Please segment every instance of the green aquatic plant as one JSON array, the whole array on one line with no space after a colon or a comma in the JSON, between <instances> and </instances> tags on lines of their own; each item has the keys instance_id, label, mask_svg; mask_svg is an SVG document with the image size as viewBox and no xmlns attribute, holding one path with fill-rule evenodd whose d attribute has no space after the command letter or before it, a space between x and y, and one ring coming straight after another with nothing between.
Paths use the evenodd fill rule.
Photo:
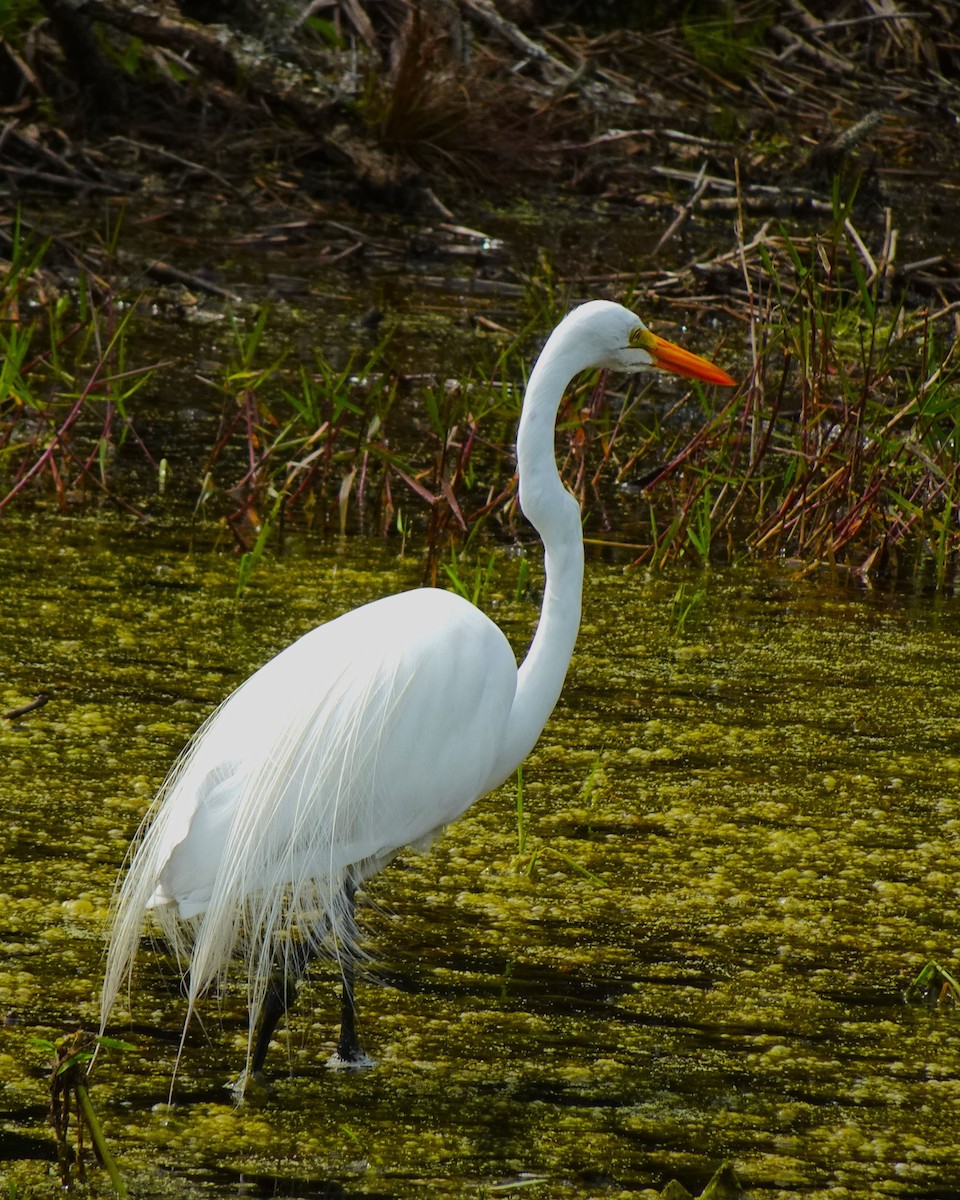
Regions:
<instances>
[{"instance_id":1,"label":"green aquatic plant","mask_svg":"<svg viewBox=\"0 0 960 1200\"><path fill-rule=\"evenodd\" d=\"M524 796L523 771L522 764L517 768L516 777L516 805L517 827L517 855L522 856L526 853L527 835L524 812Z\"/></svg>"},{"instance_id":2,"label":"green aquatic plant","mask_svg":"<svg viewBox=\"0 0 960 1200\"><path fill-rule=\"evenodd\" d=\"M35 1200L37 1193L31 1188L26 1188L12 1179L7 1181L6 1196L6 1200Z\"/></svg>"},{"instance_id":3,"label":"green aquatic plant","mask_svg":"<svg viewBox=\"0 0 960 1200\"><path fill-rule=\"evenodd\" d=\"M588 539L597 523L613 528L612 506L622 489L637 487L650 527L630 530L638 561L656 568L685 559L698 564L780 554L807 564L830 563L862 575L907 575L942 589L952 587L960 560L960 355L949 327L950 312L909 312L884 248L870 248L854 226L853 198L836 185L831 216L817 233L801 238L784 227L749 241L740 221L742 273L749 295L750 362L742 392L718 399L694 385L665 406L661 392L587 375L567 392L558 424L561 475L581 505ZM371 531L425 539L425 582L443 579L475 527L493 518L510 537L524 538L513 480L512 443L530 352L568 302L568 284L546 253L529 272L514 334L491 324L471 340L475 362L443 374L405 375L396 365L391 328L380 339L294 363L280 318L266 309L234 314L222 367L205 382L220 397L220 425L203 461L197 511L222 523L245 558L238 575L242 592L270 539L280 536L289 521L333 532ZM131 341L140 317L100 279L95 291L82 271L70 292L44 266L49 248L14 221L6 229L9 251L0 306L0 508L52 492L64 508L99 497L133 508L150 504L144 495L176 500L174 488L197 473L174 446L154 462L138 405L158 366L132 367ZM148 468L150 484L125 495L118 467L130 464L130 444ZM120 222L113 222L100 241L108 264L116 251Z\"/></svg>"},{"instance_id":4,"label":"green aquatic plant","mask_svg":"<svg viewBox=\"0 0 960 1200\"><path fill-rule=\"evenodd\" d=\"M522 765L516 772L516 803L517 849L514 861L514 870L519 874L533 877L543 856L558 860L575 873L597 886L606 887L605 881L580 863L571 855L538 838L532 846L527 823ZM589 806L596 781L597 764L595 764L584 786L584 802Z\"/></svg>"},{"instance_id":5,"label":"green aquatic plant","mask_svg":"<svg viewBox=\"0 0 960 1200\"><path fill-rule=\"evenodd\" d=\"M389 474L400 462L385 444L385 427L396 393L396 381L381 363L389 340L389 334L362 359L354 353L339 367L318 352L310 369L301 363L292 382L284 371L282 354L274 356L268 343L268 313L262 309L246 333L234 321L233 351L216 386L222 397L220 428L204 468L204 484L197 508L219 509L241 552L237 594L244 590L270 538L281 527L286 513L295 510L309 523L333 501L341 533L352 519L360 523L371 493L389 489ZM374 468L381 467L381 481L373 483Z\"/></svg>"},{"instance_id":6,"label":"green aquatic plant","mask_svg":"<svg viewBox=\"0 0 960 1200\"><path fill-rule=\"evenodd\" d=\"M592 764L581 790L581 802L584 807L590 808L596 805L600 792L605 781L603 769L603 757L600 753Z\"/></svg>"},{"instance_id":7,"label":"green aquatic plant","mask_svg":"<svg viewBox=\"0 0 960 1200\"><path fill-rule=\"evenodd\" d=\"M465 554L451 546L448 559L443 562L443 569L453 589L476 605L480 606L486 594L496 567L496 560L493 554L481 555L470 573L465 572Z\"/></svg>"},{"instance_id":8,"label":"green aquatic plant","mask_svg":"<svg viewBox=\"0 0 960 1200\"><path fill-rule=\"evenodd\" d=\"M238 600L242 597L262 557L275 524L280 516L285 498L283 492L274 494L272 506L263 521L250 548L242 553L239 560L235 595Z\"/></svg>"},{"instance_id":9,"label":"green aquatic plant","mask_svg":"<svg viewBox=\"0 0 960 1200\"><path fill-rule=\"evenodd\" d=\"M670 607L670 616L675 632L679 635L683 634L686 624L692 613L702 606L706 598L706 588L701 586L697 587L690 586L686 581L681 581L672 599Z\"/></svg>"},{"instance_id":10,"label":"green aquatic plant","mask_svg":"<svg viewBox=\"0 0 960 1200\"><path fill-rule=\"evenodd\" d=\"M712 507L711 490L707 486L698 496L693 506L691 517L686 526L686 536L697 555L702 566L709 565L712 540Z\"/></svg>"},{"instance_id":11,"label":"green aquatic plant","mask_svg":"<svg viewBox=\"0 0 960 1200\"><path fill-rule=\"evenodd\" d=\"M467 526L462 542L449 542L446 557L442 563L444 573L451 588L479 607L484 607L489 598L490 586L501 575L506 564L504 556L484 547L482 540L483 519L476 519ZM516 600L522 596L529 565L524 558L518 571L518 580L515 590Z\"/></svg>"},{"instance_id":12,"label":"green aquatic plant","mask_svg":"<svg viewBox=\"0 0 960 1200\"><path fill-rule=\"evenodd\" d=\"M940 1007L955 1006L960 1003L960 984L955 975L935 960L930 960L922 969L915 980L905 989L904 998L907 1003L925 1003Z\"/></svg>"},{"instance_id":13,"label":"green aquatic plant","mask_svg":"<svg viewBox=\"0 0 960 1200\"><path fill-rule=\"evenodd\" d=\"M53 1041L36 1037L32 1040L50 1055L53 1065L50 1080L50 1102L49 1121L55 1132L61 1184L69 1189L74 1169L81 1180L85 1178L83 1147L84 1131L88 1132L96 1158L108 1173L115 1193L122 1200L128 1192L105 1138L99 1119L90 1098L89 1069L98 1049L128 1051L136 1048L127 1042L80 1031ZM76 1147L72 1149L68 1140L72 1108L76 1129Z\"/></svg>"},{"instance_id":14,"label":"green aquatic plant","mask_svg":"<svg viewBox=\"0 0 960 1200\"><path fill-rule=\"evenodd\" d=\"M712 3L708 6L689 5L681 21L684 41L702 67L730 78L740 78L746 76L754 66L771 18L764 12L745 13L742 6L727 1L721 4Z\"/></svg>"},{"instance_id":15,"label":"green aquatic plant","mask_svg":"<svg viewBox=\"0 0 960 1200\"><path fill-rule=\"evenodd\" d=\"M726 1160L710 1179L697 1198L676 1180L670 1181L660 1193L660 1200L748 1200L747 1194L742 1187L731 1162Z\"/></svg>"},{"instance_id":16,"label":"green aquatic plant","mask_svg":"<svg viewBox=\"0 0 960 1200\"><path fill-rule=\"evenodd\" d=\"M524 288L523 305L526 318L526 332L533 333L551 328L560 321L572 303L569 286L557 269L554 258L549 250L540 246L535 262L524 278Z\"/></svg>"}]
</instances>

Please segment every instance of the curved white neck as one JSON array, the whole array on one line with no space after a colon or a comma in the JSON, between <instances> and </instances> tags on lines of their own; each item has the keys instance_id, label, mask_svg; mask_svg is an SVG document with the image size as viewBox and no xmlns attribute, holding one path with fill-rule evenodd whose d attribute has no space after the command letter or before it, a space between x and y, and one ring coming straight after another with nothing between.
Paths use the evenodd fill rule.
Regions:
<instances>
[{"instance_id":1,"label":"curved white neck","mask_svg":"<svg viewBox=\"0 0 960 1200\"><path fill-rule=\"evenodd\" d=\"M521 665L505 743L498 765L498 782L505 780L533 748L560 694L573 651L580 623L584 557L579 504L561 483L555 460L555 428L558 409L566 387L574 375L587 366L582 352L572 351L550 338L531 374L522 410L517 440L520 506L544 542L545 586L540 618L529 651Z\"/></svg>"}]
</instances>

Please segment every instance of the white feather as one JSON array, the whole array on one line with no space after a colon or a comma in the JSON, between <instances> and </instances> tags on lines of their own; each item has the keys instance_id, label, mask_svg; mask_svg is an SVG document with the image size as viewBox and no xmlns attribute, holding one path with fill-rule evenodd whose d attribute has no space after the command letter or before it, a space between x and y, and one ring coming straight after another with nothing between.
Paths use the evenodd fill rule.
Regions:
<instances>
[{"instance_id":1,"label":"white feather","mask_svg":"<svg viewBox=\"0 0 960 1200\"><path fill-rule=\"evenodd\" d=\"M309 938L326 938L337 952L355 954L354 933L345 920L343 897L348 875L359 881L377 871L404 845L427 843L488 786L491 765L501 747L516 685L516 660L501 630L466 600L445 591L426 589L385 598L316 628L275 657L237 689L203 725L167 779L139 835L135 856L121 887L104 988L104 1010L108 1012L131 969L145 909L153 908L173 943L190 947L189 1008L204 989L224 976L238 950L247 955L252 1027L275 963L292 929ZM440 626L446 634L440 647L435 637Z\"/></svg>"}]
</instances>

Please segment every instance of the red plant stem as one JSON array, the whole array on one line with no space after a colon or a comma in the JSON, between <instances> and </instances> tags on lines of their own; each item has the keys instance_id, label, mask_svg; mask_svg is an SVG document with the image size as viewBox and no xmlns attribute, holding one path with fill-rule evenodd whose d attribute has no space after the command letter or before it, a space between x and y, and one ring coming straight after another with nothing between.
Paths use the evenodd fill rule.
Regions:
<instances>
[{"instance_id":1,"label":"red plant stem","mask_svg":"<svg viewBox=\"0 0 960 1200\"><path fill-rule=\"evenodd\" d=\"M43 453L0 501L1 512L12 500L45 465L52 460L54 452L70 428L78 418L99 374L102 363L98 363L94 368L91 378L71 409L66 418Z\"/></svg>"},{"instance_id":2,"label":"red plant stem","mask_svg":"<svg viewBox=\"0 0 960 1200\"><path fill-rule=\"evenodd\" d=\"M726 404L687 444L683 449L660 470L647 484L644 490L650 490L682 464L698 449L721 420L740 399L740 394L738 390Z\"/></svg>"}]
</instances>

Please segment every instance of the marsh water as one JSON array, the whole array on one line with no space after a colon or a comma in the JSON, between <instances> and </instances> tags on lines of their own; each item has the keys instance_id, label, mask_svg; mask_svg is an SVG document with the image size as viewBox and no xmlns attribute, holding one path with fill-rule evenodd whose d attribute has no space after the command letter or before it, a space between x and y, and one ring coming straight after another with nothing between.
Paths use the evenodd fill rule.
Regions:
<instances>
[{"instance_id":1,"label":"marsh water","mask_svg":"<svg viewBox=\"0 0 960 1200\"><path fill-rule=\"evenodd\" d=\"M273 1091L237 1108L225 1087L242 1065L247 1039L240 988L208 1002L189 1031L171 1103L167 1103L184 1010L175 967L159 944L140 956L130 1002L110 1030L137 1047L98 1062L92 1096L127 1183L138 1196L467 1197L519 1194L555 1199L641 1195L678 1177L695 1193L728 1157L752 1197L960 1197L960 1017L949 1005L907 1005L902 994L928 960L957 965L960 847L960 608L956 600L869 591L830 574L800 579L787 565L646 576L596 552L587 561L584 624L563 698L524 770L522 822L514 782L479 803L425 855L405 855L369 885L362 910L371 962L358 991L364 1041L377 1066L363 1072L328 1071L337 1015L334 973L318 966L273 1054ZM1 1153L23 1186L56 1190L53 1143L46 1125L49 1060L35 1040L95 1026L107 904L128 843L167 767L203 716L248 672L301 632L349 606L419 582L422 564L395 541L293 539L261 565L238 603L235 558L174 525L146 527L116 516L60 519L8 519L0 547L0 707L5 713L46 692L46 705L0 725L3 821L0 825ZM481 602L522 653L537 614L538 554L530 550L532 577L522 588L517 555L498 554Z\"/></svg>"},{"instance_id":2,"label":"marsh water","mask_svg":"<svg viewBox=\"0 0 960 1200\"><path fill-rule=\"evenodd\" d=\"M241 987L208 1000L189 1029L170 1100L184 1011L177 970L161 943L144 942L129 1002L109 1030L135 1048L100 1057L91 1095L131 1193L142 1197L256 1196L457 1200L502 1195L578 1200L655 1195L673 1177L697 1194L724 1159L731 1159L750 1197L960 1198L960 1014L948 1003L906 1004L903 992L931 959L954 969L960 956L960 600L870 589L832 572L806 576L788 564L644 574L627 553L588 547L583 626L564 694L522 776L480 802L424 855L403 854L362 895L368 966L359 988L362 1040L377 1065L361 1073L328 1070L338 1015L335 972L318 965L272 1052L273 1090L237 1106L228 1088L243 1064L248 1039ZM146 522L112 512L5 514L0 541L0 714L17 712L42 693L46 704L0 722L0 1163L26 1197L60 1195L48 1110L50 1055L37 1041L95 1027L109 900L131 838L164 775L193 730L234 685L300 633L354 605L423 581L422 545L393 538L288 536L270 546L238 601L238 559L209 519L156 502ZM299 247L247 257L229 287L310 293L286 332L295 349L344 337L337 296L350 291L353 317L385 298L405 313L396 339L426 371L445 364L430 348L463 314L440 276L451 258L425 256L423 272L376 269L380 231L351 279L299 261ZM225 319L198 303L182 323L160 304L156 359L181 356L158 377L152 420L161 424L175 405L187 439L215 433L216 419L194 377L222 369ZM486 545L479 601L523 654L539 611L540 549ZM480 311L502 321L510 282L497 280L496 248L480 263L474 246L454 290L488 285ZM645 231L623 221L606 263L628 262ZM618 537L646 519L626 492L616 499ZM187 251L225 233L194 229ZM91 1167L93 1194L111 1194L103 1173ZM136 234L149 240L164 223L148 221Z\"/></svg>"}]
</instances>

